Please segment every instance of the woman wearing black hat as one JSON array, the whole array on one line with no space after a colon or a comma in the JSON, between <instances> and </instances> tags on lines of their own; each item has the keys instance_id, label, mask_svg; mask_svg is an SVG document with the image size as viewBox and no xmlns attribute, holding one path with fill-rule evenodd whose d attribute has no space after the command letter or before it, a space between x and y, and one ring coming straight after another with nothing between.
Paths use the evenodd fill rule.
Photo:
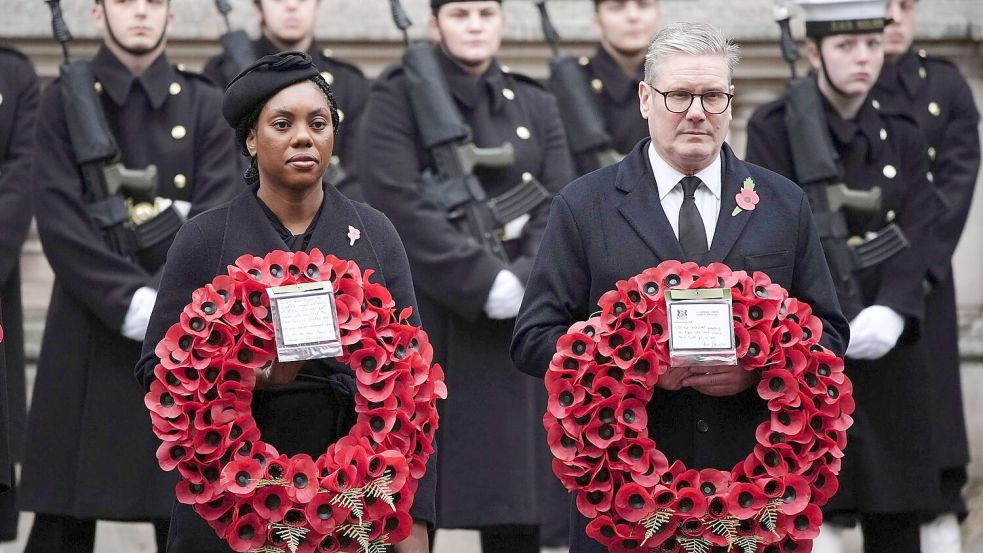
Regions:
<instances>
[{"instance_id":1,"label":"woman wearing black hat","mask_svg":"<svg viewBox=\"0 0 983 553\"><path fill-rule=\"evenodd\" d=\"M508 260L482 247L472 236L449 221L447 213L421 191L422 173L438 169L433 155L423 147L423 127L434 122L416 118L409 95L409 79L403 65L387 69L374 85L360 123L355 155L367 161L359 171L365 197L389 216L405 240L423 317L435 348L435 358L445 368L450 397L441 404L439 527L481 529L484 553L499 551L514 553L539 552L538 527L544 518L539 485L551 479L542 420L546 402L542 382L517 372L509 356L509 343L525 284L544 231L550 202L546 200L497 230ZM493 0L463 1L432 0L429 27L439 70L460 116L477 147L498 147L510 142L516 155L508 167L478 167L474 174L488 198L523 189L538 180L550 195L572 180L572 164L554 98L534 80L508 70L496 60L506 21L500 2Z\"/></svg>"},{"instance_id":2,"label":"woman wearing black hat","mask_svg":"<svg viewBox=\"0 0 983 553\"><path fill-rule=\"evenodd\" d=\"M939 472L924 458L932 443L927 380L931 377L925 345L918 335L925 310L923 282L928 269L926 243L937 208L928 177L927 147L912 120L888 112L869 96L884 60L882 42L884 0L797 0L806 10L807 55L817 75L810 83L817 99L811 110L799 108L787 97L760 107L748 124L747 160L777 172L799 183L809 194L842 309L850 320L850 342L845 355L847 373L853 382L857 410L843 461L839 492L823 510L831 523L860 521L864 536L864 552L918 553L920 512L937 512L940 500ZM835 180L812 180L791 153L796 142L813 145L827 140L835 150L840 173ZM858 195L877 187L882 195L876 207L845 206L838 216L822 209L831 184L844 183ZM889 236L893 224L902 230L910 246L862 269L853 265L858 253L875 245L871 235ZM822 134L800 137L787 117L804 111L815 116ZM836 540L837 530L826 523L813 549L825 553L843 550Z\"/></svg>"},{"instance_id":3,"label":"woman wearing black hat","mask_svg":"<svg viewBox=\"0 0 983 553\"><path fill-rule=\"evenodd\" d=\"M231 202L192 219L180 230L168 255L157 301L144 344L143 356L135 372L148 388L157 362L154 348L189 300L191 293L245 254L262 256L273 250L309 251L314 248L356 262L361 269L375 269L373 280L388 287L397 305L416 306L409 269L400 239L386 217L370 207L352 201L321 180L329 164L339 120L332 92L307 54L290 52L264 57L238 76L228 87L223 104L223 115L236 130L237 141L252 161L245 177L249 186ZM317 458L354 423L353 386L349 368L343 365L284 363L257 372L257 388L251 408L264 438L286 455L305 453ZM229 552L229 548L188 505L175 503L168 545L169 553ZM427 526L433 526L435 474L429 469L419 487L411 512L415 522L410 538L394 547L398 553L421 553L428 550Z\"/></svg>"}]
</instances>

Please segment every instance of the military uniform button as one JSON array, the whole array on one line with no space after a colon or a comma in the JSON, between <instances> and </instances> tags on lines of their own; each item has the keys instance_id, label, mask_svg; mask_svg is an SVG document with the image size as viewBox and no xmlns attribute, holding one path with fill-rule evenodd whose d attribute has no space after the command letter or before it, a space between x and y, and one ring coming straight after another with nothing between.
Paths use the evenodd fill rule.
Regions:
<instances>
[{"instance_id":1,"label":"military uniform button","mask_svg":"<svg viewBox=\"0 0 983 553\"><path fill-rule=\"evenodd\" d=\"M183 174L179 173L174 176L173 180L174 186L178 189L184 189L187 184L187 177Z\"/></svg>"},{"instance_id":2,"label":"military uniform button","mask_svg":"<svg viewBox=\"0 0 983 553\"><path fill-rule=\"evenodd\" d=\"M338 112L339 124L344 121L345 117L343 110L339 109L336 111Z\"/></svg>"},{"instance_id":3,"label":"military uniform button","mask_svg":"<svg viewBox=\"0 0 983 553\"><path fill-rule=\"evenodd\" d=\"M926 79L927 77L927 72L925 68L923 67L919 67L918 73L920 78L922 79Z\"/></svg>"},{"instance_id":4,"label":"military uniform button","mask_svg":"<svg viewBox=\"0 0 983 553\"><path fill-rule=\"evenodd\" d=\"M177 125L172 128L171 133L172 138L179 140L185 137L187 133L186 128L181 125Z\"/></svg>"},{"instance_id":5,"label":"military uniform button","mask_svg":"<svg viewBox=\"0 0 983 553\"><path fill-rule=\"evenodd\" d=\"M591 82L591 86L595 93L599 93L603 91L604 86L602 81L598 78L594 78Z\"/></svg>"},{"instance_id":6,"label":"military uniform button","mask_svg":"<svg viewBox=\"0 0 983 553\"><path fill-rule=\"evenodd\" d=\"M177 82L172 82L169 86L169 91L170 95L174 95L175 96L181 93L183 87Z\"/></svg>"},{"instance_id":7,"label":"military uniform button","mask_svg":"<svg viewBox=\"0 0 983 553\"><path fill-rule=\"evenodd\" d=\"M871 103L871 104L874 108L879 110L881 106L879 101L877 99L873 99Z\"/></svg>"},{"instance_id":8,"label":"military uniform button","mask_svg":"<svg viewBox=\"0 0 983 553\"><path fill-rule=\"evenodd\" d=\"M131 208L130 215L131 221L137 224L141 224L153 218L157 214L154 205L148 202L142 202L135 205Z\"/></svg>"},{"instance_id":9,"label":"military uniform button","mask_svg":"<svg viewBox=\"0 0 983 553\"><path fill-rule=\"evenodd\" d=\"M526 140L531 137L531 133L527 127L523 126L516 127L516 133L519 138Z\"/></svg>"},{"instance_id":10,"label":"military uniform button","mask_svg":"<svg viewBox=\"0 0 983 553\"><path fill-rule=\"evenodd\" d=\"M930 183L934 183L934 175L932 171L927 171L926 176Z\"/></svg>"},{"instance_id":11,"label":"military uniform button","mask_svg":"<svg viewBox=\"0 0 983 553\"><path fill-rule=\"evenodd\" d=\"M927 151L929 157L933 162L936 158L937 152L935 147L929 147Z\"/></svg>"},{"instance_id":12,"label":"military uniform button","mask_svg":"<svg viewBox=\"0 0 983 553\"><path fill-rule=\"evenodd\" d=\"M925 58L927 58L927 51L924 49L920 49L918 52L918 56L924 59Z\"/></svg>"},{"instance_id":13,"label":"military uniform button","mask_svg":"<svg viewBox=\"0 0 983 553\"><path fill-rule=\"evenodd\" d=\"M187 70L186 65L182 63L180 63L176 66L178 70L183 72Z\"/></svg>"},{"instance_id":14,"label":"military uniform button","mask_svg":"<svg viewBox=\"0 0 983 553\"><path fill-rule=\"evenodd\" d=\"M928 105L928 110L931 115L938 117L941 113L940 107L937 102L932 101Z\"/></svg>"},{"instance_id":15,"label":"military uniform button","mask_svg":"<svg viewBox=\"0 0 983 553\"><path fill-rule=\"evenodd\" d=\"M327 58L328 57L332 57L333 55L333 50L329 48L323 48L321 52L322 56Z\"/></svg>"},{"instance_id":16,"label":"military uniform button","mask_svg":"<svg viewBox=\"0 0 983 553\"><path fill-rule=\"evenodd\" d=\"M896 218L896 214L894 210L888 210L885 216L885 220L888 224L889 223L893 222Z\"/></svg>"},{"instance_id":17,"label":"military uniform button","mask_svg":"<svg viewBox=\"0 0 983 553\"><path fill-rule=\"evenodd\" d=\"M895 167L890 164L884 166L882 172L887 178L892 179L896 177L897 171Z\"/></svg>"},{"instance_id":18,"label":"military uniform button","mask_svg":"<svg viewBox=\"0 0 983 553\"><path fill-rule=\"evenodd\" d=\"M509 73L511 72L511 68L507 65L502 65L500 68L503 73Z\"/></svg>"},{"instance_id":19,"label":"military uniform button","mask_svg":"<svg viewBox=\"0 0 983 553\"><path fill-rule=\"evenodd\" d=\"M847 240L847 245L855 247L864 243L864 238L860 236L854 235Z\"/></svg>"},{"instance_id":20,"label":"military uniform button","mask_svg":"<svg viewBox=\"0 0 983 553\"><path fill-rule=\"evenodd\" d=\"M590 60L587 56L583 56L579 57L578 61L581 66L585 66L589 64Z\"/></svg>"},{"instance_id":21,"label":"military uniform button","mask_svg":"<svg viewBox=\"0 0 983 553\"><path fill-rule=\"evenodd\" d=\"M514 100L515 96L515 94L513 90L509 88L504 88L502 91L503 96L508 100Z\"/></svg>"},{"instance_id":22,"label":"military uniform button","mask_svg":"<svg viewBox=\"0 0 983 553\"><path fill-rule=\"evenodd\" d=\"M328 85L333 85L334 81L334 77L332 73L327 71L321 72L322 77Z\"/></svg>"},{"instance_id":23,"label":"military uniform button","mask_svg":"<svg viewBox=\"0 0 983 553\"><path fill-rule=\"evenodd\" d=\"M103 86L100 81L96 81L95 83L94 81L94 88L97 93L101 94L103 91Z\"/></svg>"},{"instance_id":24,"label":"military uniform button","mask_svg":"<svg viewBox=\"0 0 983 553\"><path fill-rule=\"evenodd\" d=\"M703 433L707 433L709 430L709 424L706 420L700 419L697 423L697 428L698 432Z\"/></svg>"},{"instance_id":25,"label":"military uniform button","mask_svg":"<svg viewBox=\"0 0 983 553\"><path fill-rule=\"evenodd\" d=\"M879 133L880 139L883 141L887 139L888 134L886 130L887 129L882 128Z\"/></svg>"},{"instance_id":26,"label":"military uniform button","mask_svg":"<svg viewBox=\"0 0 983 553\"><path fill-rule=\"evenodd\" d=\"M0 94L0 105L2 105L3 101L3 96L1 92Z\"/></svg>"},{"instance_id":27,"label":"military uniform button","mask_svg":"<svg viewBox=\"0 0 983 553\"><path fill-rule=\"evenodd\" d=\"M531 172L524 172L522 175L522 181L525 182L531 182L534 178Z\"/></svg>"},{"instance_id":28,"label":"military uniform button","mask_svg":"<svg viewBox=\"0 0 983 553\"><path fill-rule=\"evenodd\" d=\"M330 163L332 165L340 165L340 157L334 154L331 158Z\"/></svg>"}]
</instances>

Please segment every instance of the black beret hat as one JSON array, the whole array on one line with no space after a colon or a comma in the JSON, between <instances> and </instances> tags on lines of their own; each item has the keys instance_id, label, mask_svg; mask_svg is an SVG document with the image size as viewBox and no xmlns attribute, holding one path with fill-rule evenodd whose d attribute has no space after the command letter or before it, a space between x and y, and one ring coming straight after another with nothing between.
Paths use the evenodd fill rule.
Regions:
<instances>
[{"instance_id":1,"label":"black beret hat","mask_svg":"<svg viewBox=\"0 0 983 553\"><path fill-rule=\"evenodd\" d=\"M235 77L227 87L222 104L222 114L231 127L237 127L241 119L245 117L260 103L265 101L281 90L293 84L317 76L319 72L311 57L306 53L293 51L279 53L262 57Z\"/></svg>"},{"instance_id":2,"label":"black beret hat","mask_svg":"<svg viewBox=\"0 0 983 553\"><path fill-rule=\"evenodd\" d=\"M451 3L473 1L481 1L479 0L430 0L430 2L432 13L436 14L443 5ZM502 3L502 0L496 0L497 2Z\"/></svg>"}]
</instances>

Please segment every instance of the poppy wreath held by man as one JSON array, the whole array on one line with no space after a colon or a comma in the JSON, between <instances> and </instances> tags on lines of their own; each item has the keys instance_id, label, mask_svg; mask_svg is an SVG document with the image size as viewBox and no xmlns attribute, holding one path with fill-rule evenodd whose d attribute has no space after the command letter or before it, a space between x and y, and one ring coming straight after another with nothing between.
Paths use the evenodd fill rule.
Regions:
<instances>
[{"instance_id":1,"label":"poppy wreath held by man","mask_svg":"<svg viewBox=\"0 0 983 553\"><path fill-rule=\"evenodd\" d=\"M545 422L555 473L574 496L578 510L590 520L586 533L614 553L650 551L701 553L716 551L763 552L808 551L823 519L820 509L837 490L837 478L854 407L851 383L843 371L843 361L819 343L823 325L806 304L788 296L787 292L763 273L732 271L724 264L699 265L668 260L618 284L599 299L600 313L574 325L560 338L545 379L549 397ZM732 289L734 328L739 367L760 374L756 391L766 403L771 416L757 427L754 449L731 470L689 469L681 461L670 462L649 436L646 407L661 376L670 367L665 290L722 288Z\"/></svg>"},{"instance_id":2,"label":"poppy wreath held by man","mask_svg":"<svg viewBox=\"0 0 983 553\"><path fill-rule=\"evenodd\" d=\"M163 469L181 474L176 490L178 501L190 505L236 551L279 552L384 551L386 545L404 540L412 530L410 507L430 454L438 421L436 399L447 397L442 368L432 362L433 351L426 333L408 322L412 309L398 308L386 287L369 282L372 270L361 271L354 262L312 252L273 251L264 257L242 256L223 274L197 290L155 351L160 360L145 403L150 410L154 431L163 442L156 454ZM356 424L316 460L304 454L287 457L262 440L250 407L257 369L269 366L277 357L267 287L328 280L333 286L343 353L339 360L354 370Z\"/></svg>"}]
</instances>

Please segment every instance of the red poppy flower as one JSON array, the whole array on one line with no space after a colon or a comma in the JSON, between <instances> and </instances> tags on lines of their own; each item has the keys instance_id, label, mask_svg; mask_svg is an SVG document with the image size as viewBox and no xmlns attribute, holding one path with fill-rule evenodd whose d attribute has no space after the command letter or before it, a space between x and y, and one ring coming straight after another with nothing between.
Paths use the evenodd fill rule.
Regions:
<instances>
[{"instance_id":1,"label":"red poppy flower","mask_svg":"<svg viewBox=\"0 0 983 553\"><path fill-rule=\"evenodd\" d=\"M246 495L250 494L255 490L258 483L263 474L263 469L258 462L251 458L242 458L225 465L221 473L221 484L224 489L238 495Z\"/></svg>"},{"instance_id":2,"label":"red poppy flower","mask_svg":"<svg viewBox=\"0 0 983 553\"><path fill-rule=\"evenodd\" d=\"M645 539L645 529L638 526L623 524L618 524L616 528L617 537L612 542L609 549L610 553L647 553L649 550L648 546L642 546Z\"/></svg>"},{"instance_id":3,"label":"red poppy flower","mask_svg":"<svg viewBox=\"0 0 983 553\"><path fill-rule=\"evenodd\" d=\"M699 482L698 489L704 496L708 498L718 494L724 494L728 491L731 479L731 475L716 469L704 469L699 472Z\"/></svg>"},{"instance_id":4,"label":"red poppy flower","mask_svg":"<svg viewBox=\"0 0 983 553\"><path fill-rule=\"evenodd\" d=\"M334 496L328 493L318 493L305 505L304 512L308 523L313 531L322 534L329 534L334 531L337 524L347 516L347 511L337 507L331 503Z\"/></svg>"},{"instance_id":5,"label":"red poppy flower","mask_svg":"<svg viewBox=\"0 0 983 553\"><path fill-rule=\"evenodd\" d=\"M179 416L182 412L182 408L184 401L182 396L176 394L163 383L155 380L151 383L150 390L145 396L144 403L151 412L166 418Z\"/></svg>"},{"instance_id":6,"label":"red poppy flower","mask_svg":"<svg viewBox=\"0 0 983 553\"><path fill-rule=\"evenodd\" d=\"M288 483L286 490L289 498L294 501L301 504L308 502L317 494L318 488L317 468L313 460L307 454L300 454L292 458L288 464L285 479Z\"/></svg>"},{"instance_id":7,"label":"red poppy flower","mask_svg":"<svg viewBox=\"0 0 983 553\"><path fill-rule=\"evenodd\" d=\"M774 400L776 404L787 404L798 400L799 387L796 379L793 374L783 369L771 369L763 372L757 387L759 396L763 399L770 402Z\"/></svg>"},{"instance_id":8,"label":"red poppy flower","mask_svg":"<svg viewBox=\"0 0 983 553\"><path fill-rule=\"evenodd\" d=\"M188 445L184 443L164 441L158 448L156 454L160 466L166 471L170 471L177 467L179 463L186 461L192 457L194 452Z\"/></svg>"},{"instance_id":9,"label":"red poppy flower","mask_svg":"<svg viewBox=\"0 0 983 553\"><path fill-rule=\"evenodd\" d=\"M227 495L221 495L210 502L195 505L195 510L205 521L214 521L234 508L234 502L231 496Z\"/></svg>"},{"instance_id":10,"label":"red poppy flower","mask_svg":"<svg viewBox=\"0 0 983 553\"><path fill-rule=\"evenodd\" d=\"M685 516L698 518L703 516L706 512L707 506L706 498L698 487L687 487L677 491L676 498L674 504L674 511Z\"/></svg>"},{"instance_id":11,"label":"red poppy flower","mask_svg":"<svg viewBox=\"0 0 983 553\"><path fill-rule=\"evenodd\" d=\"M815 504L820 506L825 505L828 501L836 492L839 484L835 474L829 467L821 465L811 483L812 489L812 499Z\"/></svg>"},{"instance_id":12,"label":"red poppy flower","mask_svg":"<svg viewBox=\"0 0 983 553\"><path fill-rule=\"evenodd\" d=\"M593 518L599 514L607 511L611 508L612 500L612 492L610 489L604 490L600 489L588 491L586 489L579 491L576 495L575 502L580 513L589 518Z\"/></svg>"},{"instance_id":13,"label":"red poppy flower","mask_svg":"<svg viewBox=\"0 0 983 553\"><path fill-rule=\"evenodd\" d=\"M198 481L186 479L179 480L176 486L176 496L179 502L185 504L198 504L210 502L214 499L215 493L214 486L203 478Z\"/></svg>"},{"instance_id":14,"label":"red poppy flower","mask_svg":"<svg viewBox=\"0 0 983 553\"><path fill-rule=\"evenodd\" d=\"M250 500L250 505L263 520L267 520L271 522L280 522L284 517L287 512L293 505L287 494L286 488L282 486L275 486L271 485L258 488Z\"/></svg>"},{"instance_id":15,"label":"red poppy flower","mask_svg":"<svg viewBox=\"0 0 983 553\"><path fill-rule=\"evenodd\" d=\"M761 489L754 485L749 483L742 483L738 482L733 485L729 491L727 497L727 504L728 512L739 519L748 519L754 516L767 502L767 498Z\"/></svg>"},{"instance_id":16,"label":"red poppy flower","mask_svg":"<svg viewBox=\"0 0 983 553\"><path fill-rule=\"evenodd\" d=\"M241 517L229 528L228 535L228 543L233 550L239 552L246 552L260 547L266 542L266 528L259 516L255 513L251 513Z\"/></svg>"},{"instance_id":17,"label":"red poppy flower","mask_svg":"<svg viewBox=\"0 0 983 553\"><path fill-rule=\"evenodd\" d=\"M779 515L779 523L788 535L794 539L799 540L813 539L819 535L819 530L823 519L821 510L816 504L808 504L801 512L795 515Z\"/></svg>"},{"instance_id":18,"label":"red poppy flower","mask_svg":"<svg viewBox=\"0 0 983 553\"><path fill-rule=\"evenodd\" d=\"M656 508L654 500L649 494L648 490L637 484L633 483L628 483L621 487L615 496L614 507L615 512L622 518L630 522L637 522L654 512Z\"/></svg>"},{"instance_id":19,"label":"red poppy flower","mask_svg":"<svg viewBox=\"0 0 983 553\"><path fill-rule=\"evenodd\" d=\"M618 290L611 290L602 295L598 300L598 306L601 311L600 319L603 324L608 327L613 327L620 320L631 316L633 306L627 296Z\"/></svg>"},{"instance_id":20,"label":"red poppy flower","mask_svg":"<svg viewBox=\"0 0 983 553\"><path fill-rule=\"evenodd\" d=\"M593 539L597 541L602 545L609 548L614 540L617 536L614 523L610 517L606 515L599 515L589 522L586 528L586 534Z\"/></svg>"}]
</instances>

